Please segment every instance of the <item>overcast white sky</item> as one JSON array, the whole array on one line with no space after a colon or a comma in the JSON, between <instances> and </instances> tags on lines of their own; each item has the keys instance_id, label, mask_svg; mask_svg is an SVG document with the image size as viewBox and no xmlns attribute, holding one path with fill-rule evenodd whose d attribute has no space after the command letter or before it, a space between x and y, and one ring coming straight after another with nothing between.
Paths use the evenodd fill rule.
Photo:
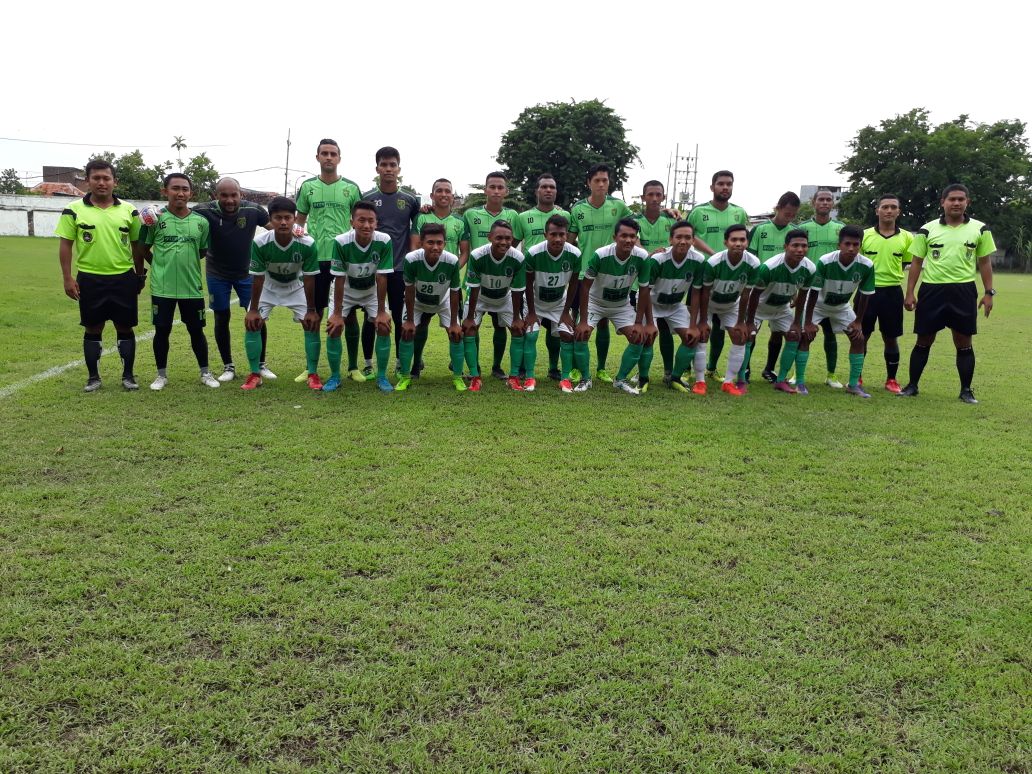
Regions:
<instances>
[{"instance_id":1,"label":"overcast white sky","mask_svg":"<svg viewBox=\"0 0 1032 774\"><path fill-rule=\"evenodd\" d=\"M918 106L928 107L936 123L966 113L981 123L1010 117L1032 122L1032 102L1027 93L1030 12L1021 3L981 2L760 3L561 3L371 2L357 3L214 2L202 3L31 3L5 9L4 92L0 137L90 144L86 146L0 141L0 167L38 176L44 164L81 166L93 151L141 149L148 164L175 158L172 137L185 136L188 157L204 149L221 173L234 173L246 187L283 191L284 170L244 171L284 165L287 128L292 130L289 191L306 171L317 172L313 154L319 137L335 137L342 146L341 174L371 188L376 148L389 144L401 149L404 181L425 194L434 178L449 177L461 193L493 168L501 136L525 106L548 101L601 98L624 118L631 142L641 148L642 166L633 168L623 196L630 202L647 178L665 180L673 146L699 151L699 201L707 199L710 173L725 166L736 173L735 201L754 213L770 208L781 193L808 184L845 183L835 171L857 129Z\"/></svg>"}]
</instances>

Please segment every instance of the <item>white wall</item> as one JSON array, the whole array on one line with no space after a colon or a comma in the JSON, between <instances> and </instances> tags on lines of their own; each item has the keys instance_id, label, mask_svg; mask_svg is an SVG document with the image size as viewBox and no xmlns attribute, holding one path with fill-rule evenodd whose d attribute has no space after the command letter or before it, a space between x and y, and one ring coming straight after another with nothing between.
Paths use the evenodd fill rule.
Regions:
<instances>
[{"instance_id":1,"label":"white wall","mask_svg":"<svg viewBox=\"0 0 1032 774\"><path fill-rule=\"evenodd\" d=\"M61 213L75 197L20 196L0 194L0 236L31 236L50 237L54 235L54 231ZM166 205L165 201L139 201L134 203L138 208L147 204ZM29 221L29 214L32 213L33 226L30 234Z\"/></svg>"}]
</instances>

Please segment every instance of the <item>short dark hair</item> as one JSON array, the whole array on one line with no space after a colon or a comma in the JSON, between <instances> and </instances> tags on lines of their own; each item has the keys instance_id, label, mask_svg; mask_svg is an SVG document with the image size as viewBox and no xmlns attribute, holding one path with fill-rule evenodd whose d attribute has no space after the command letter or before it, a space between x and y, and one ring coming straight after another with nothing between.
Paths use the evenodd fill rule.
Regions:
<instances>
[{"instance_id":1,"label":"short dark hair","mask_svg":"<svg viewBox=\"0 0 1032 774\"><path fill-rule=\"evenodd\" d=\"M724 234L724 240L728 239L730 235L738 231L744 231L748 234L748 230L745 225L739 224L732 224L725 229Z\"/></svg>"},{"instance_id":2,"label":"short dark hair","mask_svg":"<svg viewBox=\"0 0 1032 774\"><path fill-rule=\"evenodd\" d=\"M541 174L537 176L535 183L535 189L539 186L542 180L547 179L551 180L557 184L557 180L552 173L546 173Z\"/></svg>"},{"instance_id":3,"label":"short dark hair","mask_svg":"<svg viewBox=\"0 0 1032 774\"><path fill-rule=\"evenodd\" d=\"M788 246L792 240L801 238L809 242L809 237L808 232L803 229L797 228L791 230L786 233L783 245Z\"/></svg>"},{"instance_id":4,"label":"short dark hair","mask_svg":"<svg viewBox=\"0 0 1032 774\"><path fill-rule=\"evenodd\" d=\"M886 193L879 196L877 203L879 206L881 202L888 199L893 199L900 203L900 198L898 195L890 193Z\"/></svg>"},{"instance_id":5,"label":"short dark hair","mask_svg":"<svg viewBox=\"0 0 1032 774\"><path fill-rule=\"evenodd\" d=\"M695 228L691 223L686 220L679 220L672 225L670 230L670 234L673 235L673 233L679 229L687 227L691 229L694 237L695 232Z\"/></svg>"},{"instance_id":6,"label":"short dark hair","mask_svg":"<svg viewBox=\"0 0 1032 774\"><path fill-rule=\"evenodd\" d=\"M377 150L375 154L375 161L378 165L382 160L395 158L400 164L400 152L395 148L391 146L384 146Z\"/></svg>"},{"instance_id":7,"label":"short dark hair","mask_svg":"<svg viewBox=\"0 0 1032 774\"><path fill-rule=\"evenodd\" d=\"M834 200L834 193L830 190L826 188L820 188L812 195L812 200L815 201L818 196L823 193L828 193Z\"/></svg>"},{"instance_id":8,"label":"short dark hair","mask_svg":"<svg viewBox=\"0 0 1032 774\"><path fill-rule=\"evenodd\" d=\"M555 226L564 230L568 230L569 222L567 218L558 214L553 214L546 222L545 227L546 233L549 226Z\"/></svg>"},{"instance_id":9,"label":"short dark hair","mask_svg":"<svg viewBox=\"0 0 1032 774\"><path fill-rule=\"evenodd\" d=\"M367 210L373 212L375 216L377 211L376 206L371 202L362 200L355 203L352 207L352 216L358 210Z\"/></svg>"},{"instance_id":10,"label":"short dark hair","mask_svg":"<svg viewBox=\"0 0 1032 774\"><path fill-rule=\"evenodd\" d=\"M271 200L267 206L268 211L270 215L279 212L288 212L292 214L296 214L296 203L291 199L284 196L276 196Z\"/></svg>"},{"instance_id":11,"label":"short dark hair","mask_svg":"<svg viewBox=\"0 0 1032 774\"><path fill-rule=\"evenodd\" d=\"M612 171L608 164L602 163L591 165L588 170L586 176L586 180L589 181L598 173L605 172L607 176L612 177Z\"/></svg>"},{"instance_id":12,"label":"short dark hair","mask_svg":"<svg viewBox=\"0 0 1032 774\"><path fill-rule=\"evenodd\" d=\"M508 184L508 177L503 171L497 170L487 174L485 178L485 186L489 180L493 178L499 178L503 180Z\"/></svg>"},{"instance_id":13,"label":"short dark hair","mask_svg":"<svg viewBox=\"0 0 1032 774\"><path fill-rule=\"evenodd\" d=\"M614 236L619 233L619 230L623 227L629 227L636 233L640 233L640 225L634 218L621 218L616 222L614 229Z\"/></svg>"},{"instance_id":14,"label":"short dark hair","mask_svg":"<svg viewBox=\"0 0 1032 774\"><path fill-rule=\"evenodd\" d=\"M434 223L426 223L421 227L420 232L421 239L431 235L438 235L445 236L446 234L443 224L438 223Z\"/></svg>"},{"instance_id":15,"label":"short dark hair","mask_svg":"<svg viewBox=\"0 0 1032 774\"><path fill-rule=\"evenodd\" d=\"M504 228L513 231L512 225L507 221L503 219L497 219L491 224L490 231L493 232L497 228Z\"/></svg>"},{"instance_id":16,"label":"short dark hair","mask_svg":"<svg viewBox=\"0 0 1032 774\"><path fill-rule=\"evenodd\" d=\"M163 187L167 188L170 182L174 179L184 179L191 188L192 190L192 181L187 174L180 172L172 172L163 178Z\"/></svg>"},{"instance_id":17,"label":"short dark hair","mask_svg":"<svg viewBox=\"0 0 1032 774\"><path fill-rule=\"evenodd\" d=\"M863 229L855 225L845 225L840 231L838 235L838 241L840 245L844 238L850 237L862 241L863 237Z\"/></svg>"},{"instance_id":18,"label":"short dark hair","mask_svg":"<svg viewBox=\"0 0 1032 774\"><path fill-rule=\"evenodd\" d=\"M329 138L324 138L319 141L317 148L317 155L319 151L319 148L323 145L333 145L337 150L339 156L340 152L340 147L338 143L333 139Z\"/></svg>"},{"instance_id":19,"label":"short dark hair","mask_svg":"<svg viewBox=\"0 0 1032 774\"><path fill-rule=\"evenodd\" d=\"M445 178L438 178L433 182L431 190L433 192L436 188L439 183L446 183L450 186L452 186L452 182Z\"/></svg>"},{"instance_id":20,"label":"short dark hair","mask_svg":"<svg viewBox=\"0 0 1032 774\"><path fill-rule=\"evenodd\" d=\"M112 177L116 177L115 170L113 164L105 159L99 158L94 158L89 161L85 167L85 176L88 179L93 171L102 170L110 170L112 174Z\"/></svg>"},{"instance_id":21,"label":"short dark hair","mask_svg":"<svg viewBox=\"0 0 1032 774\"><path fill-rule=\"evenodd\" d=\"M643 186L642 193L643 197L648 188L658 186L665 192L664 184L660 181L656 180L648 180Z\"/></svg>"},{"instance_id":22,"label":"short dark hair","mask_svg":"<svg viewBox=\"0 0 1032 774\"><path fill-rule=\"evenodd\" d=\"M780 209L787 206L798 207L801 205L801 201L798 195L791 191L788 191L782 194L777 203L776 208Z\"/></svg>"},{"instance_id":23,"label":"short dark hair","mask_svg":"<svg viewBox=\"0 0 1032 774\"><path fill-rule=\"evenodd\" d=\"M946 186L943 190L940 199L945 199L951 192L958 191L963 192L967 198L970 198L970 193L968 188L964 184L958 183L953 183Z\"/></svg>"},{"instance_id":24,"label":"short dark hair","mask_svg":"<svg viewBox=\"0 0 1032 774\"><path fill-rule=\"evenodd\" d=\"M724 170L720 170L716 172L712 175L711 184L715 184L718 178L723 177L730 177L734 182L734 176L732 172L726 169Z\"/></svg>"}]
</instances>

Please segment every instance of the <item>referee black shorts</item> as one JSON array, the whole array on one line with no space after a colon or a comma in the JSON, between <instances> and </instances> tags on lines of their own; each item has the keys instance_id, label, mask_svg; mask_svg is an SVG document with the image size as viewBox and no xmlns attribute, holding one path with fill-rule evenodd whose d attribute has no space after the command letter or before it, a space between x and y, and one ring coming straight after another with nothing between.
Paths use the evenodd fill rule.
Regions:
<instances>
[{"instance_id":1,"label":"referee black shorts","mask_svg":"<svg viewBox=\"0 0 1032 774\"><path fill-rule=\"evenodd\" d=\"M314 296L315 307L322 315L328 306L329 300L330 289L333 283L333 276L330 270L331 263L328 261L320 261L319 264L320 269L319 274L315 275Z\"/></svg>"},{"instance_id":2,"label":"referee black shorts","mask_svg":"<svg viewBox=\"0 0 1032 774\"><path fill-rule=\"evenodd\" d=\"M861 324L864 335L868 337L873 333L876 322L882 335L889 338L897 338L903 335L904 329L904 294L901 286L876 287L874 295L868 295L868 304Z\"/></svg>"},{"instance_id":3,"label":"referee black shorts","mask_svg":"<svg viewBox=\"0 0 1032 774\"><path fill-rule=\"evenodd\" d=\"M974 281L965 283L931 284L923 283L920 287L915 313L914 332L919 335L934 334L946 327L963 335L975 335L977 331L977 292L976 285Z\"/></svg>"},{"instance_id":4,"label":"referee black shorts","mask_svg":"<svg viewBox=\"0 0 1032 774\"><path fill-rule=\"evenodd\" d=\"M117 327L134 327L138 325L138 295L140 283L134 270L115 275L101 275L79 271L76 278L79 287L80 326L89 327L103 324L109 320Z\"/></svg>"},{"instance_id":5,"label":"referee black shorts","mask_svg":"<svg viewBox=\"0 0 1032 774\"><path fill-rule=\"evenodd\" d=\"M204 298L175 298L152 296L152 324L156 327L171 327L173 323L175 310L178 305L181 320L188 329L203 328L205 323L206 304Z\"/></svg>"}]
</instances>

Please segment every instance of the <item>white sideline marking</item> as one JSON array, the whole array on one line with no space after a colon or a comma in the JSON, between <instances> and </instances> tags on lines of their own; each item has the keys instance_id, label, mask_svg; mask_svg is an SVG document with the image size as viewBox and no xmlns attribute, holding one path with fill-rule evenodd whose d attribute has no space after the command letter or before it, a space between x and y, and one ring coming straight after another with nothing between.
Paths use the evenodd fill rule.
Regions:
<instances>
[{"instance_id":1,"label":"white sideline marking","mask_svg":"<svg viewBox=\"0 0 1032 774\"><path fill-rule=\"evenodd\" d=\"M69 370L85 365L84 359L79 359L59 366L55 366L21 381L7 386L0 389L0 399L4 399L17 392L36 383L41 382L59 375ZM155 333L154 329L135 336L137 343L154 338ZM103 350L102 356L117 353L117 345ZM179 324L180 320L174 320L173 324Z\"/></svg>"}]
</instances>

